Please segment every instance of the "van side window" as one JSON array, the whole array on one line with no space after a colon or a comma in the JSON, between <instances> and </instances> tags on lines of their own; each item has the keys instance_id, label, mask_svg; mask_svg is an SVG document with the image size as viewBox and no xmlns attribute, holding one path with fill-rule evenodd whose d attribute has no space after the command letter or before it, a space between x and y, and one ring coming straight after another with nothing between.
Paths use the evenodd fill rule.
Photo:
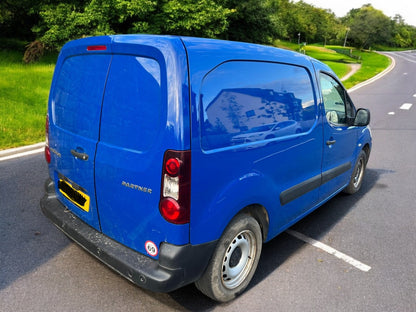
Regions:
<instances>
[{"instance_id":1,"label":"van side window","mask_svg":"<svg viewBox=\"0 0 416 312\"><path fill-rule=\"evenodd\" d=\"M201 127L201 136L202 148L206 150L294 135L309 131L316 121L316 110L315 99L309 72L303 67L275 63L248 61L231 61L222 64L213 70L203 79L200 96L202 126Z\"/></svg>"},{"instance_id":2,"label":"van side window","mask_svg":"<svg viewBox=\"0 0 416 312\"><path fill-rule=\"evenodd\" d=\"M348 121L354 118L355 113L355 109L346 91L335 79L328 75L324 73L320 73L320 81L324 106L326 118L329 123L336 125L348 125Z\"/></svg>"}]
</instances>

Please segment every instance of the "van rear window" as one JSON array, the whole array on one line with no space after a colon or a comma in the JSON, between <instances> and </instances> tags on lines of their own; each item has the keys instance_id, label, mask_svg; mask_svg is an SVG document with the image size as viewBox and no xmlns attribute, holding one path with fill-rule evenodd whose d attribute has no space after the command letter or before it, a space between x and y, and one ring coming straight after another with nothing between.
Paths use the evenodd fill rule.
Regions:
<instances>
[{"instance_id":1,"label":"van rear window","mask_svg":"<svg viewBox=\"0 0 416 312\"><path fill-rule=\"evenodd\" d=\"M100 141L111 145L138 151L147 151L154 142L160 128L162 107L161 74L160 65L155 59L128 55L114 55L111 65L110 71L104 97L100 136Z\"/></svg>"},{"instance_id":2,"label":"van rear window","mask_svg":"<svg viewBox=\"0 0 416 312\"><path fill-rule=\"evenodd\" d=\"M66 59L61 68L55 83L52 96L52 115L53 121L58 127L87 138L94 139L98 138L99 125L103 93L111 57L110 55L80 55Z\"/></svg>"},{"instance_id":3,"label":"van rear window","mask_svg":"<svg viewBox=\"0 0 416 312\"><path fill-rule=\"evenodd\" d=\"M200 100L202 119L201 135L202 149L207 150L254 142L293 135L309 131L314 124L317 117L316 103L310 76L306 68L284 64L248 61L231 61L218 66L205 77L202 84Z\"/></svg>"}]
</instances>

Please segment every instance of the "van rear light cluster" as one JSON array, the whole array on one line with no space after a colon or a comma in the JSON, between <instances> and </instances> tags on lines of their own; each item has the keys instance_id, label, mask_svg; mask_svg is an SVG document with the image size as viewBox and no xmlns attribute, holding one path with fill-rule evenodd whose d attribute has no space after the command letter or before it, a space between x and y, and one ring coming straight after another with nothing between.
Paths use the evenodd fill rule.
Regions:
<instances>
[{"instance_id":1,"label":"van rear light cluster","mask_svg":"<svg viewBox=\"0 0 416 312\"><path fill-rule=\"evenodd\" d=\"M46 115L45 130L45 158L48 164L49 163L51 162L51 155L49 145L49 117L50 116Z\"/></svg>"},{"instance_id":2,"label":"van rear light cluster","mask_svg":"<svg viewBox=\"0 0 416 312\"><path fill-rule=\"evenodd\" d=\"M162 183L159 207L161 215L169 222L176 224L182 224L189 223L190 217L190 193L191 177L190 173L191 163L190 151L181 151L167 150L164 156L162 174Z\"/></svg>"}]
</instances>

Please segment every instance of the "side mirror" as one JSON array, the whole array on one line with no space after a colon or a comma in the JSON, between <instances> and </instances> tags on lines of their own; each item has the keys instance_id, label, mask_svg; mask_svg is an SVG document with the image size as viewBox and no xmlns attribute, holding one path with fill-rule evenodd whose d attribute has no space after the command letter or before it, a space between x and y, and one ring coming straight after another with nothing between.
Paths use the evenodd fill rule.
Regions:
<instances>
[{"instance_id":1,"label":"side mirror","mask_svg":"<svg viewBox=\"0 0 416 312\"><path fill-rule=\"evenodd\" d=\"M363 127L369 125L370 121L370 110L361 108L357 110L356 115L354 119L353 125L356 126Z\"/></svg>"}]
</instances>

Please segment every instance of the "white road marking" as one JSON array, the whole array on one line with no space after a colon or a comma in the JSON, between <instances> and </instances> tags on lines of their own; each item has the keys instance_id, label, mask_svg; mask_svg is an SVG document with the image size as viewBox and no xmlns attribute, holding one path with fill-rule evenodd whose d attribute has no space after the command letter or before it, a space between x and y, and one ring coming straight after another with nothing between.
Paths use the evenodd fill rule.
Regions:
<instances>
[{"instance_id":1,"label":"white road marking","mask_svg":"<svg viewBox=\"0 0 416 312\"><path fill-rule=\"evenodd\" d=\"M416 94L414 94L413 97L416 97Z\"/></svg>"},{"instance_id":2,"label":"white road marking","mask_svg":"<svg viewBox=\"0 0 416 312\"><path fill-rule=\"evenodd\" d=\"M399 109L405 110L409 110L412 106L414 104L409 103L405 103L399 107L401 108Z\"/></svg>"},{"instance_id":3,"label":"white road marking","mask_svg":"<svg viewBox=\"0 0 416 312\"><path fill-rule=\"evenodd\" d=\"M395 115L395 112L389 112L388 115Z\"/></svg>"},{"instance_id":4,"label":"white road marking","mask_svg":"<svg viewBox=\"0 0 416 312\"><path fill-rule=\"evenodd\" d=\"M3 161L12 159L26 156L43 152L44 150L44 148L40 148L40 149L33 150L16 154L12 155L4 156L5 157L0 157L0 162Z\"/></svg>"},{"instance_id":5,"label":"white road marking","mask_svg":"<svg viewBox=\"0 0 416 312\"><path fill-rule=\"evenodd\" d=\"M307 243L328 253L340 259L362 271L367 272L371 269L371 267L333 248L329 246L311 238L303 234L293 230L288 229L290 230L286 230L287 233Z\"/></svg>"},{"instance_id":6,"label":"white road marking","mask_svg":"<svg viewBox=\"0 0 416 312\"><path fill-rule=\"evenodd\" d=\"M3 161L7 160L26 156L39 153L44 152L44 148L45 144L44 142L32 145L15 148L0 151L0 162Z\"/></svg>"},{"instance_id":7,"label":"white road marking","mask_svg":"<svg viewBox=\"0 0 416 312\"><path fill-rule=\"evenodd\" d=\"M403 53L390 53L398 57L400 57L406 60L407 61L414 63L416 63L416 60L413 59L405 56ZM405 74L407 74L406 72Z\"/></svg>"}]
</instances>

